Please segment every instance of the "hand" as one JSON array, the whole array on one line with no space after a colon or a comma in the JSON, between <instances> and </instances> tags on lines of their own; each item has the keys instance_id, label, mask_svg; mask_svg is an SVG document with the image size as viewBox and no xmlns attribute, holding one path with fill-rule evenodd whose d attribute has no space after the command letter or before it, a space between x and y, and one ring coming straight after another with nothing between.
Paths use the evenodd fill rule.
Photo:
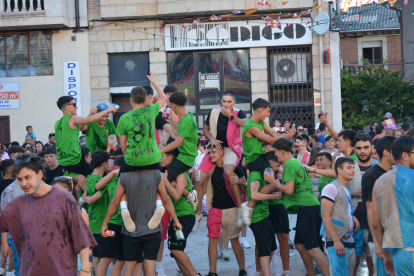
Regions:
<instances>
[{"instance_id":1,"label":"hand","mask_svg":"<svg viewBox=\"0 0 414 276\"><path fill-rule=\"evenodd\" d=\"M153 103L156 103L159 99L159 95L157 95L153 97Z\"/></svg>"},{"instance_id":2,"label":"hand","mask_svg":"<svg viewBox=\"0 0 414 276\"><path fill-rule=\"evenodd\" d=\"M98 108L92 108L90 111L90 115L93 115L97 113L98 112Z\"/></svg>"},{"instance_id":3,"label":"hand","mask_svg":"<svg viewBox=\"0 0 414 276\"><path fill-rule=\"evenodd\" d=\"M116 113L118 109L114 106L112 106L110 107L106 110L110 112L109 113L111 112Z\"/></svg>"},{"instance_id":4,"label":"hand","mask_svg":"<svg viewBox=\"0 0 414 276\"><path fill-rule=\"evenodd\" d=\"M280 192L276 192L275 194L274 192L275 198L275 199L280 200L284 199L283 198L283 194Z\"/></svg>"},{"instance_id":5,"label":"hand","mask_svg":"<svg viewBox=\"0 0 414 276\"><path fill-rule=\"evenodd\" d=\"M233 177L232 175L228 180L230 183L230 184L235 185L239 185L240 183L239 179L235 173L233 173Z\"/></svg>"},{"instance_id":6,"label":"hand","mask_svg":"<svg viewBox=\"0 0 414 276\"><path fill-rule=\"evenodd\" d=\"M353 218L353 227L355 227L354 233L355 232L359 231L360 228L360 224L358 220L354 215Z\"/></svg>"},{"instance_id":7,"label":"hand","mask_svg":"<svg viewBox=\"0 0 414 276\"><path fill-rule=\"evenodd\" d=\"M274 181L275 180L273 170L271 174L272 175L270 175L265 172L264 174L264 178L267 183L270 183Z\"/></svg>"},{"instance_id":8,"label":"hand","mask_svg":"<svg viewBox=\"0 0 414 276\"><path fill-rule=\"evenodd\" d=\"M296 134L297 130L296 130L295 126L292 126L291 130L290 128L290 133Z\"/></svg>"},{"instance_id":9,"label":"hand","mask_svg":"<svg viewBox=\"0 0 414 276\"><path fill-rule=\"evenodd\" d=\"M174 225L174 229L178 229L177 228L181 230L182 230L182 226L179 221L178 218L174 220L174 224L172 225Z\"/></svg>"},{"instance_id":10,"label":"hand","mask_svg":"<svg viewBox=\"0 0 414 276\"><path fill-rule=\"evenodd\" d=\"M111 173L115 176L119 174L120 169L115 169L117 170L113 170Z\"/></svg>"},{"instance_id":11,"label":"hand","mask_svg":"<svg viewBox=\"0 0 414 276\"><path fill-rule=\"evenodd\" d=\"M168 172L166 171L163 173L161 173L163 178L166 179L168 179Z\"/></svg>"},{"instance_id":12,"label":"hand","mask_svg":"<svg viewBox=\"0 0 414 276\"><path fill-rule=\"evenodd\" d=\"M378 257L379 258L383 260L384 259L381 248L380 247L378 244L375 244L375 252Z\"/></svg>"},{"instance_id":13,"label":"hand","mask_svg":"<svg viewBox=\"0 0 414 276\"><path fill-rule=\"evenodd\" d=\"M211 144L215 146L217 148L221 148L221 144L222 142L216 139L212 139L214 140L211 140Z\"/></svg>"},{"instance_id":14,"label":"hand","mask_svg":"<svg viewBox=\"0 0 414 276\"><path fill-rule=\"evenodd\" d=\"M7 243L3 243L1 246L1 255L6 258L7 258L9 250L9 246L10 247Z\"/></svg>"},{"instance_id":15,"label":"hand","mask_svg":"<svg viewBox=\"0 0 414 276\"><path fill-rule=\"evenodd\" d=\"M107 237L106 232L108 229L107 225L102 225L101 229L101 233L102 237L106 238Z\"/></svg>"},{"instance_id":16,"label":"hand","mask_svg":"<svg viewBox=\"0 0 414 276\"><path fill-rule=\"evenodd\" d=\"M78 184L78 185L86 194L86 183L84 184Z\"/></svg>"},{"instance_id":17,"label":"hand","mask_svg":"<svg viewBox=\"0 0 414 276\"><path fill-rule=\"evenodd\" d=\"M230 110L226 108L222 108L221 111L222 114L227 117L228 117L229 119L232 114Z\"/></svg>"},{"instance_id":18,"label":"hand","mask_svg":"<svg viewBox=\"0 0 414 276\"><path fill-rule=\"evenodd\" d=\"M360 189L355 189L354 192L356 196L361 197L362 197L362 188L358 188Z\"/></svg>"},{"instance_id":19,"label":"hand","mask_svg":"<svg viewBox=\"0 0 414 276\"><path fill-rule=\"evenodd\" d=\"M147 75L148 80L152 83L154 83L155 82L154 77L152 72L151 71L151 75Z\"/></svg>"},{"instance_id":20,"label":"hand","mask_svg":"<svg viewBox=\"0 0 414 276\"><path fill-rule=\"evenodd\" d=\"M393 259L391 255L392 254L390 254L384 255L384 259L383 257L384 262L384 266L387 273L391 275L395 275L395 271L393 263Z\"/></svg>"},{"instance_id":21,"label":"hand","mask_svg":"<svg viewBox=\"0 0 414 276\"><path fill-rule=\"evenodd\" d=\"M302 165L311 173L315 173L316 169L316 168L311 167L305 164Z\"/></svg>"},{"instance_id":22,"label":"hand","mask_svg":"<svg viewBox=\"0 0 414 276\"><path fill-rule=\"evenodd\" d=\"M339 241L339 240L334 242L334 246L336 254L341 256L345 256L346 252L345 253L345 249L342 243L342 242Z\"/></svg>"},{"instance_id":23,"label":"hand","mask_svg":"<svg viewBox=\"0 0 414 276\"><path fill-rule=\"evenodd\" d=\"M321 110L320 112L322 115L319 120L320 120L320 122L325 124L326 126L327 122L327 116L328 112L324 112Z\"/></svg>"},{"instance_id":24,"label":"hand","mask_svg":"<svg viewBox=\"0 0 414 276\"><path fill-rule=\"evenodd\" d=\"M108 138L108 147L111 148L112 148L115 143L116 142L118 141L116 139L114 140L109 139L109 136Z\"/></svg>"}]
</instances>

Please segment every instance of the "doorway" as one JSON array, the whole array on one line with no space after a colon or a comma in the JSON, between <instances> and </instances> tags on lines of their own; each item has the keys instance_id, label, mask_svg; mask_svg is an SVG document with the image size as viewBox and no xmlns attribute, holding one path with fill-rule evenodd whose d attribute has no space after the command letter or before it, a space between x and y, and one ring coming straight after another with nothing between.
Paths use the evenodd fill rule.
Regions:
<instances>
[{"instance_id":1,"label":"doorway","mask_svg":"<svg viewBox=\"0 0 414 276\"><path fill-rule=\"evenodd\" d=\"M10 143L10 121L9 116L0 116L0 140L4 143Z\"/></svg>"}]
</instances>

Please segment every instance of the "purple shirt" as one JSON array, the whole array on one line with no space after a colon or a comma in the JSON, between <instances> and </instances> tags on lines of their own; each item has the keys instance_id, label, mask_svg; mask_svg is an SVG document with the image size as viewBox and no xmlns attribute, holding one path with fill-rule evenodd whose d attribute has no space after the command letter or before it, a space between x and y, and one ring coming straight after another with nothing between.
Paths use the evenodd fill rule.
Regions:
<instances>
[{"instance_id":1,"label":"purple shirt","mask_svg":"<svg viewBox=\"0 0 414 276\"><path fill-rule=\"evenodd\" d=\"M77 255L83 248L94 248L97 244L84 220L79 206L73 196L68 192L53 186L50 191L41 197L35 197L25 194L17 197L4 207L0 215L0 232L10 232L16 247L20 263L20 275L69 275L73 276L77 275Z\"/></svg>"}]
</instances>

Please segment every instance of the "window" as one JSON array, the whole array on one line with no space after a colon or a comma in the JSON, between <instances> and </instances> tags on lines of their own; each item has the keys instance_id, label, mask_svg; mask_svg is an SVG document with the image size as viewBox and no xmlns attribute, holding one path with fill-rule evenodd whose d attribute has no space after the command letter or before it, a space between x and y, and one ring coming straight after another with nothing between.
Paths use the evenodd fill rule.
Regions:
<instances>
[{"instance_id":1,"label":"window","mask_svg":"<svg viewBox=\"0 0 414 276\"><path fill-rule=\"evenodd\" d=\"M0 77L26 76L47 75L53 74L52 51L52 35L51 31L35 31L33 32L0 33Z\"/></svg>"},{"instance_id":2,"label":"window","mask_svg":"<svg viewBox=\"0 0 414 276\"><path fill-rule=\"evenodd\" d=\"M362 52L363 56L363 58L369 61L370 63L375 64L381 64L383 60L382 45L382 41L371 41L367 42L363 42L362 46L363 46Z\"/></svg>"},{"instance_id":3,"label":"window","mask_svg":"<svg viewBox=\"0 0 414 276\"><path fill-rule=\"evenodd\" d=\"M148 52L144 53L133 53L113 54L109 55L109 73L110 87L136 86L140 86L149 85L148 79L146 76L150 74L149 69L149 53Z\"/></svg>"}]
</instances>

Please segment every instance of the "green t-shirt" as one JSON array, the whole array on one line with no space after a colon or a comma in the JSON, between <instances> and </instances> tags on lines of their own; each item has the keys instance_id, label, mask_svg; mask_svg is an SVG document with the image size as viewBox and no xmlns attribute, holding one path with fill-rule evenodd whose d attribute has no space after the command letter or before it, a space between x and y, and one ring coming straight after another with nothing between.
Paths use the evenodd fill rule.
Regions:
<instances>
[{"instance_id":1,"label":"green t-shirt","mask_svg":"<svg viewBox=\"0 0 414 276\"><path fill-rule=\"evenodd\" d=\"M257 123L251 119L249 118L246 122L242 130L242 140L243 152L246 159L246 163L248 164L253 162L261 155L266 153L266 151L262 148L263 142L258 139L257 137L253 136L249 139L246 135L245 137L245 132L249 129L253 127L257 127L260 131L264 132L264 121Z\"/></svg>"},{"instance_id":2,"label":"green t-shirt","mask_svg":"<svg viewBox=\"0 0 414 276\"><path fill-rule=\"evenodd\" d=\"M198 152L197 148L198 136L198 128L195 119L194 115L190 112L186 113L179 121L177 128L177 135L185 138L180 147L178 148L179 152L177 159L184 163L184 164L188 166L193 167Z\"/></svg>"},{"instance_id":3,"label":"green t-shirt","mask_svg":"<svg viewBox=\"0 0 414 276\"><path fill-rule=\"evenodd\" d=\"M118 177L119 176L115 176L106 184L108 185L106 185L109 197L109 201L110 203L113 199L115 195L117 189ZM121 207L119 206L117 211L114 216L110 219L109 223L117 225L123 225L123 220L121 214Z\"/></svg>"},{"instance_id":4,"label":"green t-shirt","mask_svg":"<svg viewBox=\"0 0 414 276\"><path fill-rule=\"evenodd\" d=\"M128 166L145 166L159 163L162 155L156 141L154 132L155 128L155 119L159 113L159 103L132 110L121 116L116 130L116 134L123 135L128 135L128 142L129 146L127 149L124 160Z\"/></svg>"},{"instance_id":5,"label":"green t-shirt","mask_svg":"<svg viewBox=\"0 0 414 276\"><path fill-rule=\"evenodd\" d=\"M58 120L55 124L56 146L56 150L58 154L57 159L60 165L65 166L70 166L78 164L81 160L81 149L79 145L79 125L74 129L71 128L68 121L73 115L67 114Z\"/></svg>"},{"instance_id":6,"label":"green t-shirt","mask_svg":"<svg viewBox=\"0 0 414 276\"><path fill-rule=\"evenodd\" d=\"M290 195L284 194L283 203L289 215L290 214L297 214L297 205L306 206L313 206L320 205L319 201L314 195L312 182L308 171L304 167L297 159L292 157L292 158L285 162L283 170L283 176L282 180L284 184L289 181L294 181L294 192Z\"/></svg>"},{"instance_id":7,"label":"green t-shirt","mask_svg":"<svg viewBox=\"0 0 414 276\"><path fill-rule=\"evenodd\" d=\"M172 197L171 199L172 203L173 203L176 214L178 218L181 217L188 215L195 215L194 209L191 204L183 194L178 201L175 201ZM192 183L187 173L181 173L186 177L188 185L184 188L188 190L189 191L193 190L192 189ZM170 197L171 197L169 193L167 192Z\"/></svg>"},{"instance_id":8,"label":"green t-shirt","mask_svg":"<svg viewBox=\"0 0 414 276\"><path fill-rule=\"evenodd\" d=\"M325 184L330 183L336 180L336 178L332 178L324 176L323 176L319 179L318 184L318 189L320 196L322 191L322 189L327 185Z\"/></svg>"},{"instance_id":9,"label":"green t-shirt","mask_svg":"<svg viewBox=\"0 0 414 276\"><path fill-rule=\"evenodd\" d=\"M359 158L357 157L356 153L353 154L348 157L355 161Z\"/></svg>"},{"instance_id":10,"label":"green t-shirt","mask_svg":"<svg viewBox=\"0 0 414 276\"><path fill-rule=\"evenodd\" d=\"M87 130L82 132L85 136L85 145L91 152L92 153L96 150L106 150L108 145L107 140L108 142L108 136L115 134L116 129L112 121L108 119L106 123L105 123L104 127L100 127L97 122L93 122L89 124L87 124Z\"/></svg>"},{"instance_id":11,"label":"green t-shirt","mask_svg":"<svg viewBox=\"0 0 414 276\"><path fill-rule=\"evenodd\" d=\"M108 209L109 203L109 199L107 193L107 189L108 185L106 185L104 189L98 191L102 194L102 197L92 204L89 207L88 213L89 217L89 227L93 235L94 234L99 234ZM93 196L96 192L95 188L95 184L103 178L99 175L88 175L86 182L86 186L87 196Z\"/></svg>"},{"instance_id":12,"label":"green t-shirt","mask_svg":"<svg viewBox=\"0 0 414 276\"><path fill-rule=\"evenodd\" d=\"M263 200L265 201L260 201L255 205L254 210L252 216L251 223L255 223L261 221L269 216L269 205L268 200ZM255 182L253 181L259 180L260 182L260 187L259 191L262 189L265 184L265 181L263 177L260 172L256 171L254 171L249 174L248 178L247 191L247 197L248 201L251 201L250 183Z\"/></svg>"}]
</instances>

